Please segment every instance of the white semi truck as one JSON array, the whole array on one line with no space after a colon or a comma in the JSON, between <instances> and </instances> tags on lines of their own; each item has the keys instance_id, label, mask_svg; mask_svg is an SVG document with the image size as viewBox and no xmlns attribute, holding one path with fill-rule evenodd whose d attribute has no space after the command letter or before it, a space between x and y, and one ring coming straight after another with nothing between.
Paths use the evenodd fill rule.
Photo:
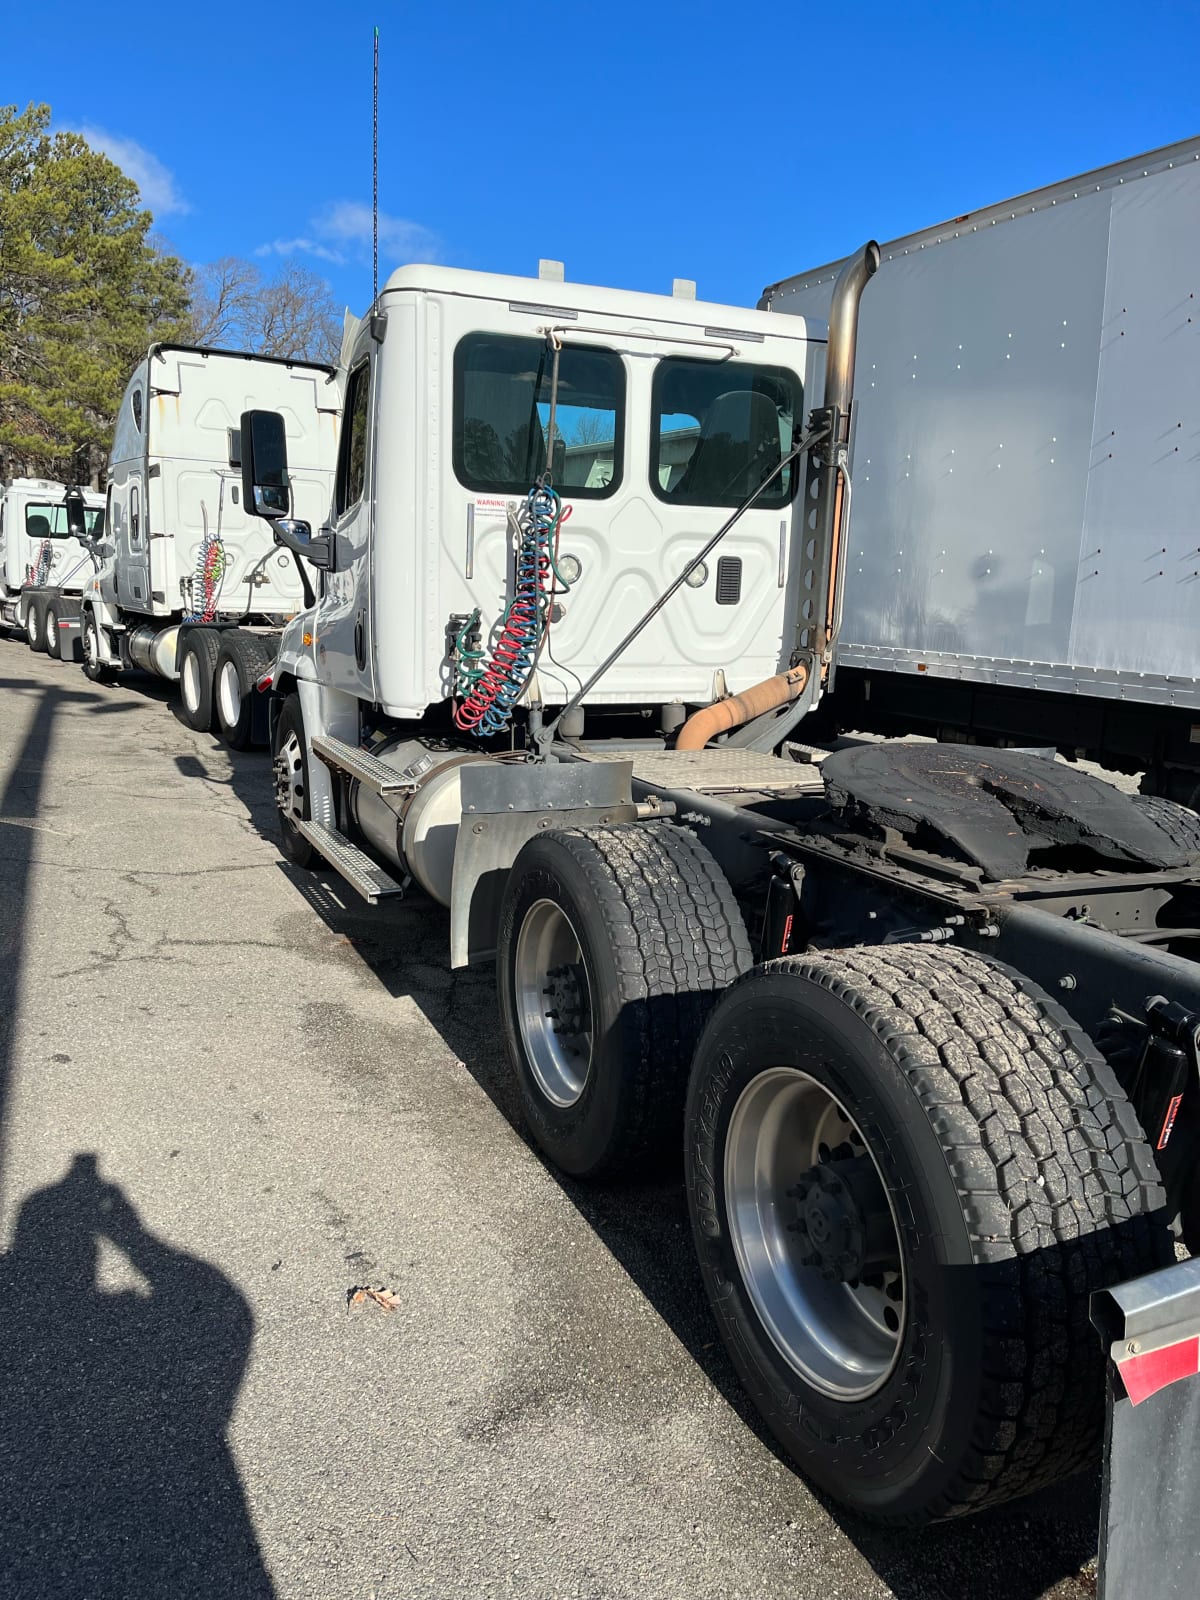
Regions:
<instances>
[{"instance_id":1,"label":"white semi truck","mask_svg":"<svg viewBox=\"0 0 1200 1600\"><path fill-rule=\"evenodd\" d=\"M247 406L270 406L284 418L295 465L292 481L293 509L313 519L322 514L330 493L340 398L335 373L328 366L212 349L157 343L133 372L120 407L110 459L103 554L83 589L82 616L84 671L93 679L134 667L179 680L183 717L192 728L217 731L236 749L265 739L265 717L249 688L274 654L276 628L304 605L307 579L299 559L273 542L269 530L241 501L238 419Z\"/></svg>"},{"instance_id":2,"label":"white semi truck","mask_svg":"<svg viewBox=\"0 0 1200 1600\"><path fill-rule=\"evenodd\" d=\"M23 631L31 648L73 660L79 628L80 596L93 562L86 546L69 531L65 484L56 480L17 478L0 487L0 622ZM87 489L78 492L85 535L95 539L103 530L104 497Z\"/></svg>"},{"instance_id":3,"label":"white semi truck","mask_svg":"<svg viewBox=\"0 0 1200 1600\"><path fill-rule=\"evenodd\" d=\"M841 269L824 324L691 300L419 266L396 271L345 350L344 409L332 504L319 527L286 513L293 486L285 419L259 408L240 418L243 501L321 574L316 602L289 623L259 687L270 690L273 772L284 852L298 868L327 863L371 903L417 889L447 909L450 962L494 961L503 1034L529 1131L552 1163L581 1179L684 1156L695 1246L717 1326L748 1392L780 1444L825 1490L858 1511L901 1524L960 1514L1034 1489L1095 1460L1103 1412L1103 1354L1088 1325L1088 1294L1169 1261L1173 1231L1200 1240L1195 1151L1200 1114L1200 830L1075 770L1028 754L881 742L806 762L792 735L822 699L837 652L849 547L851 415L859 300L880 259L872 243Z\"/></svg>"},{"instance_id":4,"label":"white semi truck","mask_svg":"<svg viewBox=\"0 0 1200 1600\"><path fill-rule=\"evenodd\" d=\"M855 516L833 708L843 728L931 733L992 743L1055 746L1127 771L1143 771L1147 791L1200 806L1200 277L1200 138L1194 138L905 235L883 246L880 274L862 318L854 471ZM824 319L840 264L834 261L766 288L760 305L772 312Z\"/></svg>"}]
</instances>

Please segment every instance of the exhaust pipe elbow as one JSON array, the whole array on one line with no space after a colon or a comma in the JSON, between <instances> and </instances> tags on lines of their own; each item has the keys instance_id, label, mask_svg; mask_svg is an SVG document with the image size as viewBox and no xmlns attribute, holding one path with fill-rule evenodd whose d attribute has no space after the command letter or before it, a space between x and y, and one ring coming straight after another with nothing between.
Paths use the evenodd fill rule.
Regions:
<instances>
[{"instance_id":1,"label":"exhaust pipe elbow","mask_svg":"<svg viewBox=\"0 0 1200 1600\"><path fill-rule=\"evenodd\" d=\"M683 725L676 740L675 749L681 751L702 749L716 734L728 731L768 712L782 709L802 693L808 681L808 668L802 664L757 684L737 695L717 701L693 714Z\"/></svg>"},{"instance_id":2,"label":"exhaust pipe elbow","mask_svg":"<svg viewBox=\"0 0 1200 1600\"><path fill-rule=\"evenodd\" d=\"M872 239L844 263L835 284L830 308L824 403L834 416L848 414L853 394L860 300L867 284L880 265L881 256L878 244Z\"/></svg>"}]
</instances>

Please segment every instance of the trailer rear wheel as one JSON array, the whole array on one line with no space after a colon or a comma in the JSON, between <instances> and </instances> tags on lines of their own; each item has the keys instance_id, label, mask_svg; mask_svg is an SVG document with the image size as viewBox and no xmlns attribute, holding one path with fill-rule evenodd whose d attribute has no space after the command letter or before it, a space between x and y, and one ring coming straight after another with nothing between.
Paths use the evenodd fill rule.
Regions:
<instances>
[{"instance_id":1,"label":"trailer rear wheel","mask_svg":"<svg viewBox=\"0 0 1200 1600\"><path fill-rule=\"evenodd\" d=\"M184 722L196 731L208 732L212 729L213 713L214 679L219 649L218 638L213 629L195 628L185 633L179 656L181 704Z\"/></svg>"},{"instance_id":2,"label":"trailer rear wheel","mask_svg":"<svg viewBox=\"0 0 1200 1600\"><path fill-rule=\"evenodd\" d=\"M623 825L545 832L524 845L509 875L501 911L497 963L501 1019L525 1114L535 1140L556 1165L575 1176L607 1176L671 1147L677 1150L688 1066L701 1029L716 997L752 963L748 940L731 888L714 859L690 831L672 826Z\"/></svg>"},{"instance_id":3,"label":"trailer rear wheel","mask_svg":"<svg viewBox=\"0 0 1200 1600\"><path fill-rule=\"evenodd\" d=\"M273 652L260 636L235 628L222 636L214 677L214 710L218 730L229 747L236 750L250 750L258 741L255 736L257 680L273 659Z\"/></svg>"},{"instance_id":4,"label":"trailer rear wheel","mask_svg":"<svg viewBox=\"0 0 1200 1600\"><path fill-rule=\"evenodd\" d=\"M1200 813L1171 800L1157 796L1137 795L1132 802L1162 829L1174 843L1193 854L1200 854Z\"/></svg>"},{"instance_id":5,"label":"trailer rear wheel","mask_svg":"<svg viewBox=\"0 0 1200 1600\"><path fill-rule=\"evenodd\" d=\"M27 642L30 649L36 652L44 652L46 635L45 612L45 603L43 598L35 595L28 600L26 608L25 625Z\"/></svg>"},{"instance_id":6,"label":"trailer rear wheel","mask_svg":"<svg viewBox=\"0 0 1200 1600\"><path fill-rule=\"evenodd\" d=\"M967 952L894 945L772 961L735 986L715 1011L696 1054L686 1112L687 1182L694 1234L710 1303L734 1364L769 1428L805 1473L840 1502L880 1520L909 1524L959 1514L1031 1491L1086 1465L1097 1450L1103 1420L1104 1362L1087 1314L1090 1291L1159 1267L1171 1256L1157 1171L1134 1114L1110 1069L1062 1010L1026 979Z\"/></svg>"},{"instance_id":7,"label":"trailer rear wheel","mask_svg":"<svg viewBox=\"0 0 1200 1600\"><path fill-rule=\"evenodd\" d=\"M302 869L312 866L317 856L312 844L298 831L297 822L310 818L311 808L309 796L306 740L299 696L292 692L283 702L275 727L272 742L273 773L276 803L279 814L281 847L285 856Z\"/></svg>"},{"instance_id":8,"label":"trailer rear wheel","mask_svg":"<svg viewBox=\"0 0 1200 1600\"><path fill-rule=\"evenodd\" d=\"M57 602L52 598L46 600L43 620L45 633L45 652L53 659L61 659L61 637L59 629L59 619Z\"/></svg>"}]
</instances>

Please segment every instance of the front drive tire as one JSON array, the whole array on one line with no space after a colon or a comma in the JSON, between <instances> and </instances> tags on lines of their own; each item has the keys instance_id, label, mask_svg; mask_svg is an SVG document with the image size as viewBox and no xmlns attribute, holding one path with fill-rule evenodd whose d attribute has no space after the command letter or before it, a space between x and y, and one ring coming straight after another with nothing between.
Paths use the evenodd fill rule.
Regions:
<instances>
[{"instance_id":1,"label":"front drive tire","mask_svg":"<svg viewBox=\"0 0 1200 1600\"><path fill-rule=\"evenodd\" d=\"M732 890L714 859L692 833L676 826L628 824L543 832L524 845L506 881L498 934L497 971L502 1025L526 1120L536 1142L555 1165L575 1177L604 1177L645 1163L648 1157L678 1150L686 1077L693 1049L715 999L752 963L748 940Z\"/></svg>"},{"instance_id":2,"label":"front drive tire","mask_svg":"<svg viewBox=\"0 0 1200 1600\"><path fill-rule=\"evenodd\" d=\"M297 820L306 820L311 816L306 741L299 696L293 692L285 698L276 721L272 742L273 779L280 826L280 843L284 856L299 868L310 868L317 862L317 852L296 826Z\"/></svg>"},{"instance_id":3,"label":"front drive tire","mask_svg":"<svg viewBox=\"0 0 1200 1600\"><path fill-rule=\"evenodd\" d=\"M1098 1451L1103 1418L1105 1360L1088 1318L1089 1292L1154 1269L1171 1259L1158 1174L1131 1106L1092 1044L1034 984L970 952L898 946L774 960L738 984L716 1009L697 1051L686 1111L687 1188L703 1278L724 1344L767 1426L803 1471L842 1504L878 1520L906 1525L952 1516L1029 1492L1088 1465Z\"/></svg>"},{"instance_id":4,"label":"front drive tire","mask_svg":"<svg viewBox=\"0 0 1200 1600\"><path fill-rule=\"evenodd\" d=\"M45 599L35 595L27 602L25 622L26 639L30 650L43 654L46 649Z\"/></svg>"},{"instance_id":5,"label":"front drive tire","mask_svg":"<svg viewBox=\"0 0 1200 1600\"><path fill-rule=\"evenodd\" d=\"M179 657L181 712L186 725L198 732L211 732L213 722L214 679L219 650L219 635L209 628L192 628L185 634Z\"/></svg>"}]
</instances>

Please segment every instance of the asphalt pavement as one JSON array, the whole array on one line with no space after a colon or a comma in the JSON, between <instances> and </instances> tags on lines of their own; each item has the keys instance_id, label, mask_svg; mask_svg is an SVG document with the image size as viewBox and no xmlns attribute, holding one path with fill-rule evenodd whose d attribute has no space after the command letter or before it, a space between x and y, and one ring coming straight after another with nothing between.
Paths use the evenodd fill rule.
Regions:
<instances>
[{"instance_id":1,"label":"asphalt pavement","mask_svg":"<svg viewBox=\"0 0 1200 1600\"><path fill-rule=\"evenodd\" d=\"M880 1532L821 1503L761 1435L708 1319L678 1179L638 1190L579 1187L549 1170L523 1136L503 1052L490 970L449 971L445 913L414 898L395 908L367 908L332 875L286 866L275 842L267 756L237 755L181 724L168 686L141 676L103 686L0 635L0 1570L5 1600L88 1600L524 1596L781 1600L1033 1600L1094 1594L1083 1568L1096 1549L1097 1488L1085 1480L971 1521L906 1535ZM397 1309L347 1300L362 1285L391 1291Z\"/></svg>"}]
</instances>

